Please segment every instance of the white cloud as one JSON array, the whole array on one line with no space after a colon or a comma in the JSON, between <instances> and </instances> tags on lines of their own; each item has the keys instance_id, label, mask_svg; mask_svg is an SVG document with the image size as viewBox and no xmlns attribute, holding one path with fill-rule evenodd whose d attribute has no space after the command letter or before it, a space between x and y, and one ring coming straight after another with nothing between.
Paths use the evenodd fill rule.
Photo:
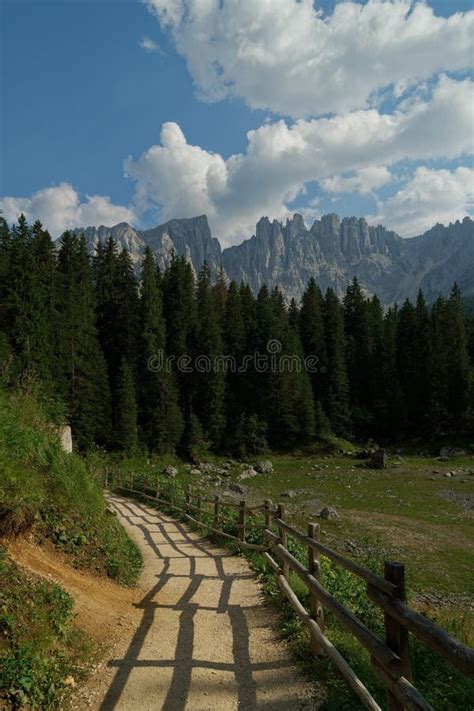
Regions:
<instances>
[{"instance_id":1,"label":"white cloud","mask_svg":"<svg viewBox=\"0 0 474 711\"><path fill-rule=\"evenodd\" d=\"M370 218L371 223L381 223L407 237L423 233L437 222L447 224L463 217L467 214L471 214L474 208L474 169L466 167L462 167L452 170L419 167L411 180L392 197L381 206L377 215Z\"/></svg>"},{"instance_id":2,"label":"white cloud","mask_svg":"<svg viewBox=\"0 0 474 711\"><path fill-rule=\"evenodd\" d=\"M140 42L140 46L145 52L149 53L162 54L162 50L159 44L146 35Z\"/></svg>"},{"instance_id":3,"label":"white cloud","mask_svg":"<svg viewBox=\"0 0 474 711\"><path fill-rule=\"evenodd\" d=\"M472 37L474 33L474 11L454 14L447 18L437 17L429 6L420 0L369 0L365 3L350 1L338 3L330 16L317 11L312 0L143 0L146 5L171 32L178 51L185 59L201 99L215 101L231 96L241 96L250 106L297 118L350 111L373 105L377 94L393 85L395 97L399 97L407 88L442 71L458 71L470 68L472 61Z\"/></svg>"},{"instance_id":4,"label":"white cloud","mask_svg":"<svg viewBox=\"0 0 474 711\"><path fill-rule=\"evenodd\" d=\"M350 176L338 175L323 179L320 183L326 192L333 193L349 193L356 192L362 194L368 194L373 192L388 184L392 181L392 176L387 167L373 165L356 171Z\"/></svg>"},{"instance_id":5,"label":"white cloud","mask_svg":"<svg viewBox=\"0 0 474 711\"><path fill-rule=\"evenodd\" d=\"M30 197L5 197L0 199L0 207L7 222L15 222L22 211L30 222L39 219L55 238L65 230L77 227L84 227L98 225L111 226L120 222L136 223L135 213L130 208L113 204L110 198L105 196L87 195L85 201L81 202L78 194L70 184L64 182L57 186L45 188L38 191Z\"/></svg>"},{"instance_id":6,"label":"white cloud","mask_svg":"<svg viewBox=\"0 0 474 711\"><path fill-rule=\"evenodd\" d=\"M287 204L304 190L306 182L330 180L328 186L348 185L340 180L353 180L353 187L360 191L375 190L389 179L388 167L406 159L417 160L455 157L471 150L471 133L474 83L468 80L458 81L442 76L427 100L416 98L404 104L403 109L391 114L381 114L376 109L360 110L344 115L307 121L302 119L289 126L282 120L268 124L249 132L246 153L234 155L225 160L219 155L188 144L179 126L174 123L164 124L161 135L161 146L152 146L137 161L130 158L125 163L126 174L136 181L135 205L139 211L154 207L158 220L207 213L215 235L227 243L235 243L253 231L255 223L262 214L283 219L288 213ZM337 179L333 176L354 172L354 177Z\"/></svg>"}]
</instances>

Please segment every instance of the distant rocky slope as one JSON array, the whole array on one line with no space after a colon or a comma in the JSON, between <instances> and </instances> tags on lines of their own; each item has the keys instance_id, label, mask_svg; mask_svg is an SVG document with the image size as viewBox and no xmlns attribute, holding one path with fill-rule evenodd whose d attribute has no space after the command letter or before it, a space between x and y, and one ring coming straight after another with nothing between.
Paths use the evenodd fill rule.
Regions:
<instances>
[{"instance_id":1,"label":"distant rocky slope","mask_svg":"<svg viewBox=\"0 0 474 711\"><path fill-rule=\"evenodd\" d=\"M197 272L206 260L214 274L223 267L229 279L247 282L255 292L265 283L269 286L280 286L288 297L300 297L309 278L314 276L323 290L331 286L340 296L355 275L367 293L377 293L384 304L415 297L420 287L431 302L440 294L447 294L456 280L466 295L474 294L474 223L469 217L448 226L437 225L421 236L405 239L381 226L371 226L362 218L340 218L334 214L324 216L307 229L300 214L295 214L293 218L283 223L263 217L258 222L255 235L238 245L222 250L217 239L212 237L206 216L184 219L175 219L153 229L144 231L136 230L124 222L111 228L99 227L78 228L75 232L85 234L91 253L98 242L111 236L129 251L137 267L147 244L151 247L161 268L168 264L173 250L186 258Z\"/></svg>"}]
</instances>

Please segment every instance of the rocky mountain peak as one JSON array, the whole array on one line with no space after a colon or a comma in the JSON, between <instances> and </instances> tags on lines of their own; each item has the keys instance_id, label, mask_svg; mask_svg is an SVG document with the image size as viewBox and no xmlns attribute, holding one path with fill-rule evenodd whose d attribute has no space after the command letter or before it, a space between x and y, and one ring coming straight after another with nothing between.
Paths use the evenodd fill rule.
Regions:
<instances>
[{"instance_id":1,"label":"rocky mountain peak","mask_svg":"<svg viewBox=\"0 0 474 711\"><path fill-rule=\"evenodd\" d=\"M474 222L468 217L447 226L437 225L419 237L404 239L381 225L369 225L365 218L349 217L341 219L334 213L321 216L308 230L301 214L296 213L283 223L265 216L258 221L254 236L238 245L222 250L218 240L212 236L206 215L183 219L173 219L153 229L141 231L123 222L110 228L102 226L75 229L75 233L84 233L90 251L94 252L97 242L113 237L121 247L127 247L138 270L145 246L150 246L161 268L168 266L173 252L186 258L197 274L205 260L215 276L222 266L230 280L247 282L256 293L265 282L270 288L279 285L288 297L300 298L309 279L313 276L323 290L331 286L340 296L355 275L367 293L377 293L383 303L388 304L408 298L416 298L417 291L422 287L428 300L433 300L441 293L446 295L457 280L466 295L474 294Z\"/></svg>"}]
</instances>

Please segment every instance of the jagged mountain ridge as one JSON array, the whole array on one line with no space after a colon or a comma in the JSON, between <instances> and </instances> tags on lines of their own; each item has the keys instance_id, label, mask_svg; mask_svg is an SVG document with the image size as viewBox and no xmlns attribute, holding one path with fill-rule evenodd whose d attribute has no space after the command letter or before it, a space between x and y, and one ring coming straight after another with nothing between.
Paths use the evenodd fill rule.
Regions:
<instances>
[{"instance_id":1,"label":"jagged mountain ridge","mask_svg":"<svg viewBox=\"0 0 474 711\"><path fill-rule=\"evenodd\" d=\"M173 251L186 257L197 273L205 261L215 275L223 267L229 279L247 282L255 292L265 283L270 287L280 286L288 298L300 298L309 279L314 277L323 290L331 286L340 296L355 275L367 293L376 293L384 304L415 297L421 287L430 302L440 294L447 294L456 280L467 295L474 294L474 222L468 217L447 226L437 225L419 237L405 239L381 226L370 226L364 218L340 218L334 214L324 216L307 229L300 214L296 214L284 223L262 217L256 227L255 235L238 245L222 250L219 241L212 237L206 216L172 220L153 229L144 231L136 230L124 222L110 228L102 227L77 228L75 232L85 234L89 250L93 252L98 241L104 241L111 235L120 246L128 249L137 269L146 246L150 245L161 268L168 266Z\"/></svg>"}]
</instances>

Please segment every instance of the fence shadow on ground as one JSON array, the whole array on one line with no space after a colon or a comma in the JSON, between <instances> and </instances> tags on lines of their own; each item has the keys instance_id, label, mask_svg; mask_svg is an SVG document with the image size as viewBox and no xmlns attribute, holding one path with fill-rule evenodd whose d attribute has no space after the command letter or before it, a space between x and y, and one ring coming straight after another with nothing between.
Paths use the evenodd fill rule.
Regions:
<instances>
[{"instance_id":1,"label":"fence shadow on ground","mask_svg":"<svg viewBox=\"0 0 474 711\"><path fill-rule=\"evenodd\" d=\"M257 686L254 676L257 671L270 671L289 666L290 662L279 659L269 662L251 662L249 619L258 605L231 604L234 581L254 577L250 574L225 572L225 561L234 557L196 535L191 535L179 520L149 509L137 502L130 503L120 497L109 496L110 505L140 534L156 560L157 569L156 580L136 606L142 611L142 619L123 658L109 661L109 666L116 667L116 673L100 707L102 711L109 711L119 706L123 695L132 674L137 670L166 668L171 670L171 677L164 688L156 689L156 698L150 698L150 704L165 711L181 711L185 709L192 685L199 692L206 694L204 682L192 679L194 670L203 669L212 670L221 689L228 688L236 697L236 707L243 710L288 708L288 702L257 702ZM196 655L196 616L203 612L226 616L232 635L232 661L219 661L212 657L212 640L210 640L209 658L202 658L202 639L199 645L201 653ZM160 609L180 614L174 653L167 658L148 659L143 649L150 644L150 634L160 634L159 626L152 629ZM219 585L217 604L204 604L195 601L203 584L210 581ZM176 601L169 601L168 588L175 582L186 584ZM189 564L186 572L172 572L175 562ZM148 687L153 690L153 680L150 676ZM162 705L157 704L159 696Z\"/></svg>"}]
</instances>

